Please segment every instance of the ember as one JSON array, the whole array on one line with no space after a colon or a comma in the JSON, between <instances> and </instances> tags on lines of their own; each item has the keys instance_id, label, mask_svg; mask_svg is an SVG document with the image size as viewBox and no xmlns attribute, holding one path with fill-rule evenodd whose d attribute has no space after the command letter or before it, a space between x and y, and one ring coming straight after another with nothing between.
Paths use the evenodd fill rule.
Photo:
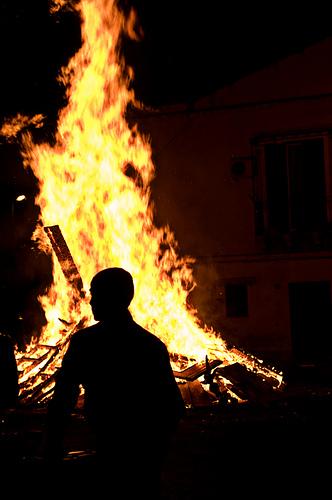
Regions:
<instances>
[{"instance_id":1,"label":"ember","mask_svg":"<svg viewBox=\"0 0 332 500\"><path fill-rule=\"evenodd\" d=\"M202 325L195 310L188 304L187 297L195 285L192 272L193 258L179 258L174 236L168 227L156 228L153 222L153 207L150 200L150 183L154 174L150 145L147 139L138 133L137 127L130 128L125 119L127 106L137 104L128 84L132 75L119 54L119 38L122 33L132 34L133 12L127 19L117 10L115 0L81 0L76 7L82 21L82 47L62 71L61 77L67 88L68 105L60 111L54 144L35 144L29 132L23 135L23 155L25 165L32 169L39 182L40 192L36 200L41 209L41 217L34 236L45 251L55 251L53 284L47 296L40 297L48 322L38 342L34 342L25 353L17 353L21 375L21 397L24 402L42 401L51 394L54 374L59 365L71 334L78 328L92 323L88 286L92 277L101 269L112 266L124 267L133 275L137 291L131 309L135 319L165 342L171 354L179 353L199 363L207 354L211 360L220 360L224 366L238 362L250 370L272 378L280 385L283 376L267 368L257 359L227 346L221 335ZM130 164L141 180L136 184L126 173L126 167ZM56 224L61 221L61 234ZM52 243L52 248L46 236L45 230Z\"/></svg>"}]
</instances>

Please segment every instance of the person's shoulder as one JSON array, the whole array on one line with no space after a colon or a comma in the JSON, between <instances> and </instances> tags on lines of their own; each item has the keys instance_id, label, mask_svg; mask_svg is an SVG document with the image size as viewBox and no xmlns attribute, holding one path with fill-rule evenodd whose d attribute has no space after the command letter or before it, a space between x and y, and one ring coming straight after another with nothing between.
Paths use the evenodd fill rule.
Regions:
<instances>
[{"instance_id":1,"label":"person's shoulder","mask_svg":"<svg viewBox=\"0 0 332 500\"><path fill-rule=\"evenodd\" d=\"M150 345L150 346L160 350L164 350L167 351L167 348L164 342L154 334L147 330L141 326L134 322L134 326L137 332L140 336L140 339Z\"/></svg>"},{"instance_id":2,"label":"person's shoulder","mask_svg":"<svg viewBox=\"0 0 332 500\"><path fill-rule=\"evenodd\" d=\"M98 324L95 324L79 330L72 334L70 341L70 344L73 346L84 344L89 341L93 339L97 335L98 329Z\"/></svg>"}]
</instances>

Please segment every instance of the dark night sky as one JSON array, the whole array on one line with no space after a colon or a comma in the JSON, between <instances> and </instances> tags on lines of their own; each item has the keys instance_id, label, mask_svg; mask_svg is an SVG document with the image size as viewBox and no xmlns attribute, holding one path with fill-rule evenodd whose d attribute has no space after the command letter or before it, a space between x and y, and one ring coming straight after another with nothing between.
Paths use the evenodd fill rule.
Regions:
<instances>
[{"instance_id":1,"label":"dark night sky","mask_svg":"<svg viewBox=\"0 0 332 500\"><path fill-rule=\"evenodd\" d=\"M135 87L138 97L147 103L155 105L181 101L190 101L236 79L241 76L289 53L303 50L305 45L332 33L332 25L326 6L315 3L314 7L292 3L292 8L281 3L270 2L263 7L259 3L222 2L214 0L197 1L181 0L156 1L150 0L119 0L126 5L133 3L136 7L145 36L142 42L126 42L126 57L135 70ZM48 0L0 0L0 31L1 81L0 108L1 115L19 111L52 113L61 105L62 89L56 82L56 76L60 68L79 45L79 23L75 15L66 11L53 16L48 15Z\"/></svg>"},{"instance_id":2,"label":"dark night sky","mask_svg":"<svg viewBox=\"0 0 332 500\"><path fill-rule=\"evenodd\" d=\"M256 3L224 2L209 0L200 3L193 0L120 0L127 6L132 1L136 6L145 37L140 43L127 40L124 45L126 59L134 69L136 96L146 104L157 105L179 102L191 103L195 99L231 82L244 75L290 53L301 52L305 46L332 33L332 25L327 5L305 6L303 2L290 8L278 3L265 3L263 8ZM7 116L23 113L27 114L44 113L52 125L60 107L64 104L63 89L55 80L58 72L80 45L80 24L75 14L63 12L53 16L48 15L48 0L0 0L0 62L1 66L0 95L0 121ZM44 321L36 298L47 284L45 280L49 270L49 263L34 247L30 239L38 211L33 201L36 185L34 179L22 167L17 146L0 144L0 303L2 307L0 327L16 334L20 329L31 334L34 327ZM17 205L14 200L22 190L30 195L24 205ZM20 323L18 317L23 317L24 321Z\"/></svg>"},{"instance_id":3,"label":"dark night sky","mask_svg":"<svg viewBox=\"0 0 332 500\"><path fill-rule=\"evenodd\" d=\"M149 8L142 7L142 2L138 0L136 4L141 6L138 10L146 36L141 48L144 63L142 72L137 74L137 89L154 102L189 101L231 82L242 76L291 53L302 51L305 46L332 33L332 25L327 7L311 4L288 2L283 5L282 2L229 2L208 0L199 2L185 0L179 1L173 0L166 2L144 2Z\"/></svg>"}]
</instances>

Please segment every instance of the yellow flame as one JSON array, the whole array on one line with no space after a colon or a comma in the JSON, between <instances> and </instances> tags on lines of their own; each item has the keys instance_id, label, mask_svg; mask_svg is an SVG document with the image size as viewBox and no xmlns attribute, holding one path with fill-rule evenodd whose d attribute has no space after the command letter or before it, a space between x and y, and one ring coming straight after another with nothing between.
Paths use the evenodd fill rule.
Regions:
<instances>
[{"instance_id":1,"label":"yellow flame","mask_svg":"<svg viewBox=\"0 0 332 500\"><path fill-rule=\"evenodd\" d=\"M158 228L153 225L153 207L150 200L150 185L154 172L149 141L139 133L136 127L130 128L125 118L126 107L135 100L133 91L129 89L129 77L118 51L119 38L124 29L130 31L126 20L116 7L114 0L81 0L77 7L82 19L82 47L62 71L61 78L67 87L68 104L59 114L55 144L34 144L29 134L24 137L24 163L31 167L39 182L40 192L36 200L41 208L41 221L35 235L45 250L52 251L41 227L59 224L87 289L94 274L105 267L121 266L133 274L136 292L131 308L135 320L162 339L171 353L179 353L193 359L203 359L206 354L226 360L252 363L243 354L228 350L220 335L202 326L195 311L187 303L188 292L195 286L192 271L193 259L178 257L176 240L168 227ZM66 282L58 262L54 259L54 283L48 295L41 298L47 319L47 325L41 336L41 343L54 345L62 341L68 333L59 317L75 326L84 316L86 325L92 321L88 300L75 300L75 291ZM125 175L129 164L134 175ZM66 2L58 1L59 6ZM129 25L133 26L132 16Z\"/></svg>"}]
</instances>

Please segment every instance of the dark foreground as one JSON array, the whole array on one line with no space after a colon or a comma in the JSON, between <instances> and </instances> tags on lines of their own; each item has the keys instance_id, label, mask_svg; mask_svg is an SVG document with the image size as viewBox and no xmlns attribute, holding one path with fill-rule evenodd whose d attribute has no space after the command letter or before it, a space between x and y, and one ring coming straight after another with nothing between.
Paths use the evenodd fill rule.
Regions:
<instances>
[{"instance_id":1,"label":"dark foreground","mask_svg":"<svg viewBox=\"0 0 332 500\"><path fill-rule=\"evenodd\" d=\"M272 498L284 496L321 498L330 497L332 484L331 462L332 444L331 434L332 412L332 389L321 382L317 384L301 383L288 387L281 396L270 402L258 404L206 405L189 408L187 416L180 426L165 465L162 488L162 500L216 499L231 495L236 498L251 495L260 498ZM1 422L0 447L2 482L6 479L15 497L25 493L38 498L45 498L50 495L66 498L90 496L85 484L92 469L93 457L84 421L78 413L74 418L73 427L68 438L68 446L72 450L60 468L54 468L43 462L40 457L45 419L45 408L20 408L2 414ZM94 498L123 499L125 495L115 491L110 480L109 490ZM111 461L116 459L109 450Z\"/></svg>"}]
</instances>

